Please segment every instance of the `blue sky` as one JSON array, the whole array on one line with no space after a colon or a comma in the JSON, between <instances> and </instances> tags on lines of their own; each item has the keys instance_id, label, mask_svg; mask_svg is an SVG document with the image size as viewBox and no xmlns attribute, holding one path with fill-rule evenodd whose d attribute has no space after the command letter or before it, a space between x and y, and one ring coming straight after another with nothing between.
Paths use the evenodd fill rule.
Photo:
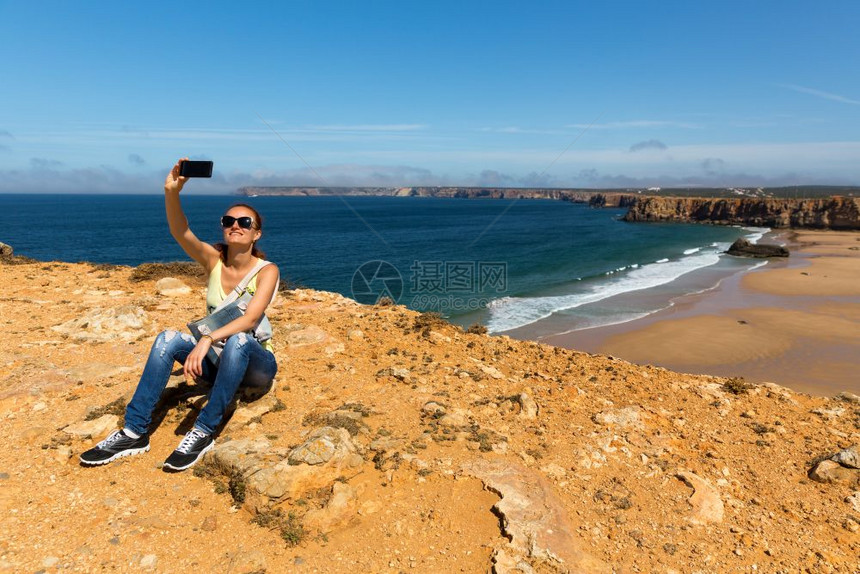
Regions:
<instances>
[{"instance_id":1,"label":"blue sky","mask_svg":"<svg viewBox=\"0 0 860 574\"><path fill-rule=\"evenodd\" d=\"M175 159L183 155L215 161L216 178L195 183L194 192L229 192L242 185L469 185L595 187L609 186L860 184L860 46L856 41L860 2L758 2L459 2L136 3L0 2L0 192L161 192L162 178Z\"/></svg>"}]
</instances>

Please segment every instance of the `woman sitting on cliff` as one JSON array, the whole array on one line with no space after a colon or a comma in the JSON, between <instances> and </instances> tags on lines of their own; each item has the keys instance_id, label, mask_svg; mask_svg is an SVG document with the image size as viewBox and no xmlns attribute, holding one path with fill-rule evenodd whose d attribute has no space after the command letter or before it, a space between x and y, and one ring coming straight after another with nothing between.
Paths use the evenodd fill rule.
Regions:
<instances>
[{"instance_id":1,"label":"woman sitting on cliff","mask_svg":"<svg viewBox=\"0 0 860 574\"><path fill-rule=\"evenodd\" d=\"M150 449L149 435L152 414L169 378L175 361L183 364L186 377L201 377L213 383L208 402L198 415L193 427L163 464L166 469L183 470L195 464L214 444L213 436L240 384L268 389L276 373L277 366L270 342L259 343L251 334L277 292L279 269L271 262L262 267L248 285L247 291L253 294L244 315L202 337L197 342L191 335L171 330L160 333L155 340L139 383L125 413L125 425L79 457L85 465L103 465L121 457L146 452ZM181 159L173 168L165 182L166 212L171 234L188 255L204 267L209 277L206 301L209 313L263 260L264 254L255 246L262 234L262 219L256 210L244 204L233 205L221 219L224 242L214 246L200 241L191 231L180 204L179 194L187 180L179 175ZM210 347L217 341L225 341L217 367L206 357Z\"/></svg>"}]
</instances>

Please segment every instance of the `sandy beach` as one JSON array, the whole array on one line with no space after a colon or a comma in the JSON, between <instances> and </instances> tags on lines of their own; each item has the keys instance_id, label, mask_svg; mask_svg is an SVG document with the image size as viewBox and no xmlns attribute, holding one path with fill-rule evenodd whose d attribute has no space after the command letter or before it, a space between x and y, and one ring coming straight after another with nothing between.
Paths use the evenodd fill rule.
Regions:
<instances>
[{"instance_id":1,"label":"sandy beach","mask_svg":"<svg viewBox=\"0 0 860 574\"><path fill-rule=\"evenodd\" d=\"M716 289L675 299L671 307L643 318L622 324L571 332L542 338L542 342L583 351L609 354L637 363L650 363L683 372L742 377L753 382L774 382L803 392L829 396L842 391L860 392L860 234L851 232L813 231L778 231L765 238L764 242L786 242L792 254L787 261L772 260L762 268L726 277Z\"/></svg>"}]
</instances>

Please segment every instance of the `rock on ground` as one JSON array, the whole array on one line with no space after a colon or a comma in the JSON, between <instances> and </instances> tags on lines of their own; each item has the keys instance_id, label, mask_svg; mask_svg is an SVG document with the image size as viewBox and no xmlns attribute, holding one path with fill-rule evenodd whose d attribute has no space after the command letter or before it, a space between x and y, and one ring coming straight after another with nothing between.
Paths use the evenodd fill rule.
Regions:
<instances>
[{"instance_id":1,"label":"rock on ground","mask_svg":"<svg viewBox=\"0 0 860 574\"><path fill-rule=\"evenodd\" d=\"M291 451L288 458L290 463L294 465L300 464L317 465L327 462L336 456L343 458L356 452L356 448L352 442L348 430L341 428L323 427L312 432L306 441Z\"/></svg>"},{"instance_id":2,"label":"rock on ground","mask_svg":"<svg viewBox=\"0 0 860 574\"><path fill-rule=\"evenodd\" d=\"M83 421L66 426L63 430L67 434L83 438L91 437L100 439L105 437L111 431L117 429L119 418L117 415L107 414L96 419L88 421Z\"/></svg>"},{"instance_id":3,"label":"rock on ground","mask_svg":"<svg viewBox=\"0 0 860 574\"><path fill-rule=\"evenodd\" d=\"M164 277L156 282L155 287L157 293L163 296L174 297L182 296L191 293L191 288L180 280L172 277Z\"/></svg>"},{"instance_id":4,"label":"rock on ground","mask_svg":"<svg viewBox=\"0 0 860 574\"><path fill-rule=\"evenodd\" d=\"M853 469L860 469L860 445L854 445L841 451L832 457L832 460L840 464L845 467Z\"/></svg>"},{"instance_id":5,"label":"rock on ground","mask_svg":"<svg viewBox=\"0 0 860 574\"><path fill-rule=\"evenodd\" d=\"M844 467L833 460L828 459L820 462L810 470L809 476L812 480L823 483L834 484L857 484L860 480L860 471Z\"/></svg>"},{"instance_id":6,"label":"rock on ground","mask_svg":"<svg viewBox=\"0 0 860 574\"><path fill-rule=\"evenodd\" d=\"M688 486L695 490L688 501L693 509L692 515L689 519L691 523L701 525L711 523L719 523L723 521L724 513L724 505L716 489L706 480L688 471L680 471L675 475Z\"/></svg>"},{"instance_id":7,"label":"rock on ground","mask_svg":"<svg viewBox=\"0 0 860 574\"><path fill-rule=\"evenodd\" d=\"M324 533L350 522L356 514L357 500L357 494L351 486L342 482L335 482L332 486L332 496L323 508L309 511L304 517L303 522L305 526Z\"/></svg>"},{"instance_id":8,"label":"rock on ground","mask_svg":"<svg viewBox=\"0 0 860 574\"><path fill-rule=\"evenodd\" d=\"M109 342L117 340L129 341L137 339L147 333L144 329L147 319L147 314L143 309L135 305L122 305L117 307L101 308L94 308L82 316L53 327L54 331L64 334L75 340L84 341Z\"/></svg>"},{"instance_id":9,"label":"rock on ground","mask_svg":"<svg viewBox=\"0 0 860 574\"><path fill-rule=\"evenodd\" d=\"M215 472L221 472L229 477L237 473L246 485L246 495L245 506L252 511L266 509L270 504L285 500L294 500L310 490L329 487L346 472L359 466L364 462L347 430L341 428L323 427L312 432L305 442L288 452L272 449L271 444L264 438L235 440L217 445L207 456Z\"/></svg>"},{"instance_id":10,"label":"rock on ground","mask_svg":"<svg viewBox=\"0 0 860 574\"><path fill-rule=\"evenodd\" d=\"M502 498L494 507L502 517L504 533L510 541L505 547L497 550L494 559L496 573L523 571L522 565L534 567L541 563L548 564L561 571L598 573L611 573L611 568L582 549L573 534L575 530L566 512L554 493L550 484L541 474L516 464L476 460L467 463L462 467L462 471L481 480L487 488L497 493Z\"/></svg>"}]
</instances>

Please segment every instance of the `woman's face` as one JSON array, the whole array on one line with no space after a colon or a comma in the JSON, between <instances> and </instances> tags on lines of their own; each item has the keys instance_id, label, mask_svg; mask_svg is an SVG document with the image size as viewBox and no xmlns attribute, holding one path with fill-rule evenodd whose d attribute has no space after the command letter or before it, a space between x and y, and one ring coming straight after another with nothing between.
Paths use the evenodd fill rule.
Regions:
<instances>
[{"instance_id":1,"label":"woman's face","mask_svg":"<svg viewBox=\"0 0 860 574\"><path fill-rule=\"evenodd\" d=\"M260 238L262 234L258 229L259 225L253 212L245 207L236 206L230 209L225 213L226 217L233 218L229 226L223 226L224 222L222 218L222 225L225 243L228 245L244 246L252 244ZM242 227L247 222L246 218L250 218L251 228Z\"/></svg>"}]
</instances>

